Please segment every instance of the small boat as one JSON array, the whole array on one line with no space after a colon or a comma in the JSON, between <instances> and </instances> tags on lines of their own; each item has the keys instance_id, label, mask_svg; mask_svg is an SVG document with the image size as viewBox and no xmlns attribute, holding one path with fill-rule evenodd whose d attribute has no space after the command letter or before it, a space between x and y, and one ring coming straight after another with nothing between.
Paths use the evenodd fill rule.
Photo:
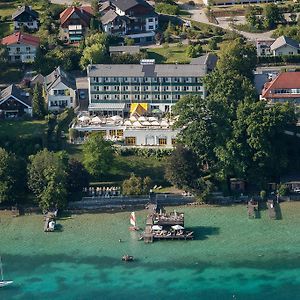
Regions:
<instances>
[{"instance_id":1,"label":"small boat","mask_svg":"<svg viewBox=\"0 0 300 300\"><path fill-rule=\"evenodd\" d=\"M0 287L4 287L9 285L13 283L13 281L9 280L4 280L3 271L2 263L1 258L0 256L0 270L1 274Z\"/></svg>"},{"instance_id":2,"label":"small boat","mask_svg":"<svg viewBox=\"0 0 300 300\"><path fill-rule=\"evenodd\" d=\"M131 212L130 219L130 224L133 225L129 227L129 230L132 231L136 231L140 230L139 227L136 226L136 221L135 212Z\"/></svg>"},{"instance_id":3,"label":"small boat","mask_svg":"<svg viewBox=\"0 0 300 300\"><path fill-rule=\"evenodd\" d=\"M124 255L122 258L122 261L133 261L134 260L133 256L128 255Z\"/></svg>"}]
</instances>

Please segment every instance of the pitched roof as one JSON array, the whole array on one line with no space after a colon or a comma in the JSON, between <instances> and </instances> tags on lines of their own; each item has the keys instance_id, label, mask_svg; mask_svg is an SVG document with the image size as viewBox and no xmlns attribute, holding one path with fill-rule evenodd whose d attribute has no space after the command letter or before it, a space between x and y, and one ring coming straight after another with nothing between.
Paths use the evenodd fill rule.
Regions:
<instances>
[{"instance_id":1,"label":"pitched roof","mask_svg":"<svg viewBox=\"0 0 300 300\"><path fill-rule=\"evenodd\" d=\"M216 65L218 59L217 55L216 55L212 53L208 53L206 54L196 58L192 58L191 63L193 65L203 65L205 64L210 71L214 69Z\"/></svg>"},{"instance_id":2,"label":"pitched roof","mask_svg":"<svg viewBox=\"0 0 300 300\"><path fill-rule=\"evenodd\" d=\"M38 12L34 10L29 6L25 5L26 6L23 6L15 11L12 15L12 19L14 19L25 12L26 13L30 14L33 18L37 19L39 16Z\"/></svg>"},{"instance_id":3,"label":"pitched roof","mask_svg":"<svg viewBox=\"0 0 300 300\"><path fill-rule=\"evenodd\" d=\"M119 15L115 13L115 11L111 9L109 10L102 16L101 17L100 19L102 24L104 25L109 23L116 19L116 18L120 16Z\"/></svg>"},{"instance_id":4,"label":"pitched roof","mask_svg":"<svg viewBox=\"0 0 300 300\"><path fill-rule=\"evenodd\" d=\"M101 12L109 8L110 8L111 4L110 5L110 1L104 1L106 2L102 2L100 7L99 10Z\"/></svg>"},{"instance_id":5,"label":"pitched roof","mask_svg":"<svg viewBox=\"0 0 300 300\"><path fill-rule=\"evenodd\" d=\"M273 51L283 46L288 45L297 49L299 49L299 43L296 41L292 39L285 36L279 36L281 37L277 38L271 46L270 48L272 52Z\"/></svg>"},{"instance_id":6,"label":"pitched roof","mask_svg":"<svg viewBox=\"0 0 300 300\"><path fill-rule=\"evenodd\" d=\"M60 15L60 22L62 26L71 16L75 11L76 13L86 24L88 26L93 15L94 15L93 10L91 6L82 6L78 7L74 6L73 6L66 8Z\"/></svg>"},{"instance_id":7,"label":"pitched roof","mask_svg":"<svg viewBox=\"0 0 300 300\"><path fill-rule=\"evenodd\" d=\"M274 90L281 89L300 89L300 72L285 72L277 75L271 82L267 82L264 86L264 87L262 91L262 97L267 99L270 98L285 98L294 97L300 94L276 94L272 91Z\"/></svg>"},{"instance_id":8,"label":"pitched roof","mask_svg":"<svg viewBox=\"0 0 300 300\"><path fill-rule=\"evenodd\" d=\"M12 84L0 92L0 103L4 100L11 96L15 97L18 100L24 103L28 106L31 107L32 104L30 96L27 96L25 91L17 87L16 85Z\"/></svg>"},{"instance_id":9,"label":"pitched roof","mask_svg":"<svg viewBox=\"0 0 300 300\"><path fill-rule=\"evenodd\" d=\"M111 3L117 7L121 10L125 12L126 11L131 8L136 6L136 5L140 4L148 8L152 8L153 10L153 7L145 1L143 0L111 0Z\"/></svg>"},{"instance_id":10,"label":"pitched roof","mask_svg":"<svg viewBox=\"0 0 300 300\"><path fill-rule=\"evenodd\" d=\"M40 43L40 39L38 37L23 33L19 32L17 32L15 33L5 37L1 40L1 44L6 45L10 45L18 43L23 44L25 44L30 45L38 47Z\"/></svg>"},{"instance_id":11,"label":"pitched roof","mask_svg":"<svg viewBox=\"0 0 300 300\"><path fill-rule=\"evenodd\" d=\"M60 83L61 82L65 84L67 86L75 90L76 88L75 80L69 75L65 72L59 67L57 67L54 71L45 77L45 83L47 91L48 91L53 87Z\"/></svg>"},{"instance_id":12,"label":"pitched roof","mask_svg":"<svg viewBox=\"0 0 300 300\"><path fill-rule=\"evenodd\" d=\"M196 67L194 67L189 64L154 64L150 65L134 64L97 64L88 66L88 77L95 77L99 76L104 77L140 77L176 77L180 76L193 77L204 76L207 72L206 65L199 65Z\"/></svg>"}]
</instances>

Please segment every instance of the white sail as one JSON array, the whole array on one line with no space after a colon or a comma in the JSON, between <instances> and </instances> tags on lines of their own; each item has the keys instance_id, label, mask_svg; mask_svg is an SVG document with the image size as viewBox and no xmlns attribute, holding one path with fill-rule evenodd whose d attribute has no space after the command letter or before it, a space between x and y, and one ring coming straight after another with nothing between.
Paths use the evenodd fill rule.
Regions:
<instances>
[{"instance_id":1,"label":"white sail","mask_svg":"<svg viewBox=\"0 0 300 300\"><path fill-rule=\"evenodd\" d=\"M13 283L13 281L4 280L3 272L2 263L1 256L0 259L0 277L1 275L0 283L0 287L3 287L9 285Z\"/></svg>"},{"instance_id":2,"label":"white sail","mask_svg":"<svg viewBox=\"0 0 300 300\"><path fill-rule=\"evenodd\" d=\"M135 212L131 212L130 219L130 224L135 227L136 225L136 221Z\"/></svg>"}]
</instances>

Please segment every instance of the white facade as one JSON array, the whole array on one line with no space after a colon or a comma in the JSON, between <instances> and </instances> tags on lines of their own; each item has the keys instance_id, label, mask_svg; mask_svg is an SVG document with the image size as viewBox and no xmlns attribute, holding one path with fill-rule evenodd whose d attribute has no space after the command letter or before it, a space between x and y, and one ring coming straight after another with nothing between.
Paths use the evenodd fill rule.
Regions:
<instances>
[{"instance_id":1,"label":"white facade","mask_svg":"<svg viewBox=\"0 0 300 300\"><path fill-rule=\"evenodd\" d=\"M158 29L158 17L149 17L151 18L146 18L146 31L149 31Z\"/></svg>"},{"instance_id":2,"label":"white facade","mask_svg":"<svg viewBox=\"0 0 300 300\"><path fill-rule=\"evenodd\" d=\"M270 48L273 43L274 43L275 39L265 39L263 40L257 40L256 42L256 46L257 56L268 56L273 55Z\"/></svg>"},{"instance_id":3,"label":"white facade","mask_svg":"<svg viewBox=\"0 0 300 300\"><path fill-rule=\"evenodd\" d=\"M180 130L173 130L170 128L152 128L148 127L140 128L136 128L125 126L112 125L92 126L85 126L75 125L73 128L83 133L96 132L101 132L106 139L114 141L123 141L123 145L127 146L148 147L155 147L172 148L176 141L176 136Z\"/></svg>"},{"instance_id":4,"label":"white facade","mask_svg":"<svg viewBox=\"0 0 300 300\"><path fill-rule=\"evenodd\" d=\"M33 30L37 30L39 26L38 27L38 22L35 20L26 22L21 22L15 21L13 22L15 30L21 29L19 28L23 26L24 26L28 28L29 29Z\"/></svg>"},{"instance_id":5,"label":"white facade","mask_svg":"<svg viewBox=\"0 0 300 300\"><path fill-rule=\"evenodd\" d=\"M12 44L7 47L10 61L14 62L19 61L26 63L33 62L35 59L37 48L36 46L25 44L20 44L16 43L18 44Z\"/></svg>"},{"instance_id":6,"label":"white facade","mask_svg":"<svg viewBox=\"0 0 300 300\"><path fill-rule=\"evenodd\" d=\"M298 55L299 53L299 48L296 48L290 45L287 45L287 44L279 48L273 50L272 55L273 53L273 56L291 55Z\"/></svg>"},{"instance_id":7,"label":"white facade","mask_svg":"<svg viewBox=\"0 0 300 300\"><path fill-rule=\"evenodd\" d=\"M64 83L60 82L49 90L47 94L48 109L51 111L57 111L65 108L69 108L74 107L76 96L76 91L69 87L64 84Z\"/></svg>"}]
</instances>

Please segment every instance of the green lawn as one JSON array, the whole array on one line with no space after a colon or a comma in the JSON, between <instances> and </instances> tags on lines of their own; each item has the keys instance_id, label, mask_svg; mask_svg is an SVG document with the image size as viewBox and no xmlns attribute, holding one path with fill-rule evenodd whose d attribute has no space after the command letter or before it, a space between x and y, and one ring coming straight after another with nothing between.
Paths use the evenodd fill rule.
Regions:
<instances>
[{"instance_id":1,"label":"green lawn","mask_svg":"<svg viewBox=\"0 0 300 300\"><path fill-rule=\"evenodd\" d=\"M4 23L0 23L0 38L2 38L13 33L13 23L11 22L6 22Z\"/></svg>"},{"instance_id":2,"label":"green lawn","mask_svg":"<svg viewBox=\"0 0 300 300\"><path fill-rule=\"evenodd\" d=\"M12 120L1 120L0 123L0 136L21 137L38 136L42 135L43 131L45 128L46 122L43 120L38 121L36 120L32 121Z\"/></svg>"},{"instance_id":3,"label":"green lawn","mask_svg":"<svg viewBox=\"0 0 300 300\"><path fill-rule=\"evenodd\" d=\"M155 59L156 63L189 63L191 59L187 56L186 51L187 46L185 45L180 45L176 44L175 46L169 45L169 47L165 47L163 46L160 48L151 48L147 49L148 55L150 59Z\"/></svg>"},{"instance_id":4,"label":"green lawn","mask_svg":"<svg viewBox=\"0 0 300 300\"><path fill-rule=\"evenodd\" d=\"M0 74L0 83L9 83L7 84L15 83L19 83L23 76L23 72L24 73L20 68L14 66L10 66L6 69L1 71Z\"/></svg>"}]
</instances>

